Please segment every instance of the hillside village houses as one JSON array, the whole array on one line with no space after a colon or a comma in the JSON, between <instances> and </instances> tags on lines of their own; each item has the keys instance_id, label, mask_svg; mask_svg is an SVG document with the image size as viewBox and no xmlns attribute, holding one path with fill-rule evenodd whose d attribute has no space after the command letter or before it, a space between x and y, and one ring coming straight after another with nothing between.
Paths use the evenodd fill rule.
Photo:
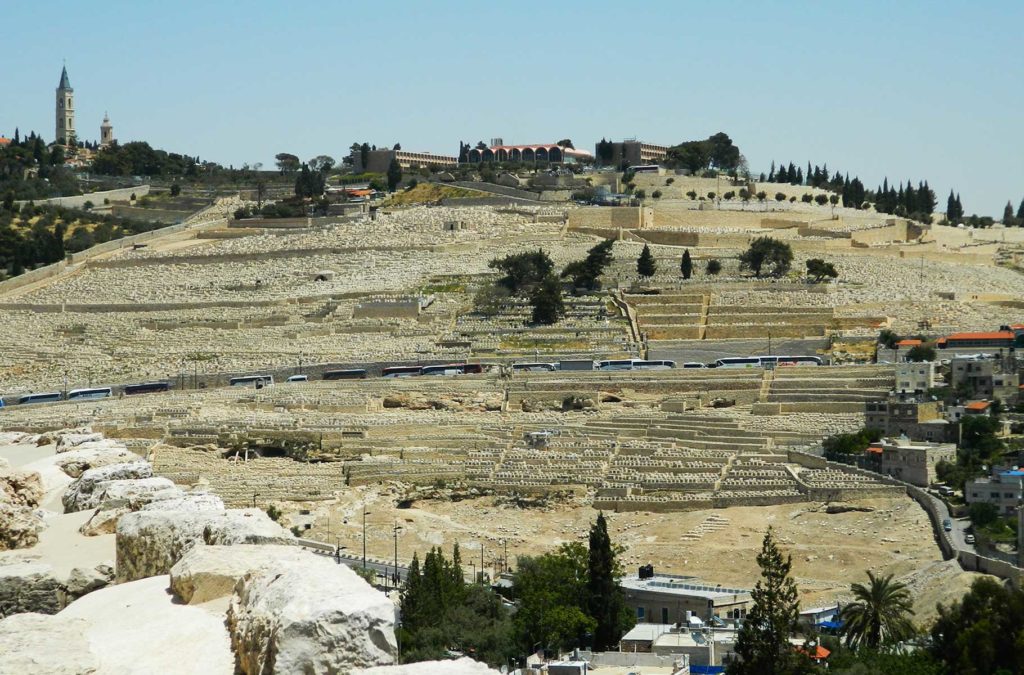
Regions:
<instances>
[{"instance_id":1,"label":"hillside village houses","mask_svg":"<svg viewBox=\"0 0 1024 675\"><path fill-rule=\"evenodd\" d=\"M1016 467L993 467L990 476L967 481L964 488L965 500L968 504L981 503L993 504L998 508L1000 515L1013 516L1024 503L1024 471Z\"/></svg>"}]
</instances>

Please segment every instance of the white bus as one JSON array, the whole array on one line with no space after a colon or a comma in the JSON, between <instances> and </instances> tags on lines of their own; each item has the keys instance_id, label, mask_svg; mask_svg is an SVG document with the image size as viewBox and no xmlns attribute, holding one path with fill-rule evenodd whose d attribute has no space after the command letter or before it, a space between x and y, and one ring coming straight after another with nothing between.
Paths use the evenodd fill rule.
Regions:
<instances>
[{"instance_id":1,"label":"white bus","mask_svg":"<svg viewBox=\"0 0 1024 675\"><path fill-rule=\"evenodd\" d=\"M22 395L18 399L18 405L44 403L61 401L63 397L60 392L53 392L51 393L38 393Z\"/></svg>"},{"instance_id":2,"label":"white bus","mask_svg":"<svg viewBox=\"0 0 1024 675\"><path fill-rule=\"evenodd\" d=\"M251 375L247 376L232 377L229 381L230 386L254 386L258 389L266 386L270 386L274 384L273 376L269 375Z\"/></svg>"},{"instance_id":3,"label":"white bus","mask_svg":"<svg viewBox=\"0 0 1024 675\"><path fill-rule=\"evenodd\" d=\"M807 365L822 365L821 359L816 356L765 356L731 357L717 359L713 367L724 368L744 368L788 366Z\"/></svg>"},{"instance_id":4,"label":"white bus","mask_svg":"<svg viewBox=\"0 0 1024 675\"><path fill-rule=\"evenodd\" d=\"M557 364L553 363L513 363L512 368L513 372L550 372L558 370Z\"/></svg>"},{"instance_id":5,"label":"white bus","mask_svg":"<svg viewBox=\"0 0 1024 675\"><path fill-rule=\"evenodd\" d=\"M632 359L620 359L616 360L607 360L598 362L597 367L598 370L653 370L671 369L676 367L676 362L669 360L654 360Z\"/></svg>"},{"instance_id":6,"label":"white bus","mask_svg":"<svg viewBox=\"0 0 1024 675\"><path fill-rule=\"evenodd\" d=\"M642 165L636 166L628 167L627 172L638 173L658 173L660 169L660 165Z\"/></svg>"},{"instance_id":7,"label":"white bus","mask_svg":"<svg viewBox=\"0 0 1024 675\"><path fill-rule=\"evenodd\" d=\"M71 390L67 395L67 401L80 400L92 400L106 398L112 396L112 390L108 387L100 388L87 388Z\"/></svg>"}]
</instances>

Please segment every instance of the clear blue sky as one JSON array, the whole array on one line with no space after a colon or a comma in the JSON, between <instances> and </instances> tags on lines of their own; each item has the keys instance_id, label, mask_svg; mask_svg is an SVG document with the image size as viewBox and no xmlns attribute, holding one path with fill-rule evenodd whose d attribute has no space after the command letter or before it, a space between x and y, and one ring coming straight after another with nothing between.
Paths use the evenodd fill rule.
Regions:
<instances>
[{"instance_id":1,"label":"clear blue sky","mask_svg":"<svg viewBox=\"0 0 1024 675\"><path fill-rule=\"evenodd\" d=\"M343 157L353 141L455 154L459 140L474 142L500 136L507 142L551 142L567 136L590 151L599 138L634 137L667 145L724 131L732 136L755 172L767 171L771 160L822 163L860 176L870 188L883 180L928 179L943 206L950 187L959 189L966 212L1001 216L1005 201L1024 199L1024 2L1013 0L971 3L931 2L551 2L252 2L18 2L5 5L0 104L0 133L35 130L52 139L54 92L64 57L75 92L80 139L96 139L104 110L109 110L116 136L233 165L262 162L269 167L276 152Z\"/></svg>"}]
</instances>

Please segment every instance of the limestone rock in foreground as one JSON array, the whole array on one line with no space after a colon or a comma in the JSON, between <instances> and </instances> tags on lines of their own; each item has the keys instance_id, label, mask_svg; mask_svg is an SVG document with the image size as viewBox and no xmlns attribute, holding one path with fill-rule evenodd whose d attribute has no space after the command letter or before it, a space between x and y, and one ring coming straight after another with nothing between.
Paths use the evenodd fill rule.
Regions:
<instances>
[{"instance_id":1,"label":"limestone rock in foreground","mask_svg":"<svg viewBox=\"0 0 1024 675\"><path fill-rule=\"evenodd\" d=\"M101 497L103 484L110 481L121 480L151 478L152 472L150 464L142 460L133 462L114 464L87 470L77 479L70 484L62 497L62 501L66 512L74 512L96 507Z\"/></svg>"},{"instance_id":2,"label":"limestone rock in foreground","mask_svg":"<svg viewBox=\"0 0 1024 675\"><path fill-rule=\"evenodd\" d=\"M61 433L57 438L55 452L59 454L70 450L85 443L92 442L102 441L104 437L102 433L84 432L74 432L70 433Z\"/></svg>"},{"instance_id":3,"label":"limestone rock in foreground","mask_svg":"<svg viewBox=\"0 0 1024 675\"><path fill-rule=\"evenodd\" d=\"M234 667L223 611L219 608L203 608L178 604L167 590L168 577L160 576L129 583L116 585L88 594L70 605L54 619L80 619L86 622L85 633L92 651L101 660L97 673L155 675L232 675Z\"/></svg>"},{"instance_id":4,"label":"limestone rock in foreground","mask_svg":"<svg viewBox=\"0 0 1024 675\"><path fill-rule=\"evenodd\" d=\"M113 464L127 463L139 460L139 456L129 450L121 444L113 441L104 441L100 442L87 442L66 451L56 456L54 462L64 473L73 478L79 478L84 471Z\"/></svg>"},{"instance_id":5,"label":"limestone rock in foreground","mask_svg":"<svg viewBox=\"0 0 1024 675\"><path fill-rule=\"evenodd\" d=\"M34 512L45 494L40 473L8 469L6 465L0 469L0 550L31 547L38 542L38 534L44 527L43 520Z\"/></svg>"},{"instance_id":6,"label":"limestone rock in foreground","mask_svg":"<svg viewBox=\"0 0 1024 675\"><path fill-rule=\"evenodd\" d=\"M226 509L223 502L218 496L208 493L186 493L165 478L153 478L134 481L111 481L103 491L100 505L92 515L79 529L80 533L86 536L93 536L115 533L118 520L127 513L140 510L191 511L209 511L222 512Z\"/></svg>"},{"instance_id":7,"label":"limestone rock in foreground","mask_svg":"<svg viewBox=\"0 0 1024 675\"><path fill-rule=\"evenodd\" d=\"M239 671L247 675L270 673L347 673L356 668L394 663L397 650L394 630L396 607L385 595L377 591L346 566L337 564L325 557L306 562L286 564L282 569L262 571L245 575L238 583L228 611L228 627Z\"/></svg>"},{"instance_id":8,"label":"limestone rock in foreground","mask_svg":"<svg viewBox=\"0 0 1024 675\"><path fill-rule=\"evenodd\" d=\"M129 581L168 573L176 562L195 545L275 544L294 545L296 540L290 533L272 520L262 511L255 508L220 512L204 511L171 511L165 510L139 511L122 516L117 524L116 539L117 577L119 581Z\"/></svg>"},{"instance_id":9,"label":"limestone rock in foreground","mask_svg":"<svg viewBox=\"0 0 1024 675\"><path fill-rule=\"evenodd\" d=\"M351 675L499 675L499 672L482 663L466 657L455 660L429 661L397 665L360 668L351 671Z\"/></svg>"},{"instance_id":10,"label":"limestone rock in foreground","mask_svg":"<svg viewBox=\"0 0 1024 675\"><path fill-rule=\"evenodd\" d=\"M62 600L65 585L55 577L51 566L42 562L28 561L0 566L0 617L23 613L55 614L65 606Z\"/></svg>"},{"instance_id":11,"label":"limestone rock in foreground","mask_svg":"<svg viewBox=\"0 0 1024 675\"><path fill-rule=\"evenodd\" d=\"M170 569L171 589L179 599L188 604L200 604L216 598L231 596L238 581L248 573L277 570L296 564L316 564L317 555L295 546L261 545L212 546L199 545L192 548Z\"/></svg>"},{"instance_id":12,"label":"limestone rock in foreground","mask_svg":"<svg viewBox=\"0 0 1024 675\"><path fill-rule=\"evenodd\" d=\"M85 675L100 672L98 658L91 652L85 633L87 622L81 619L65 619L58 617L32 613L14 615L0 621L0 643L3 647L0 663L0 675Z\"/></svg>"},{"instance_id":13,"label":"limestone rock in foreground","mask_svg":"<svg viewBox=\"0 0 1024 675\"><path fill-rule=\"evenodd\" d=\"M107 565L100 565L93 569L74 567L66 580L55 576L52 567L48 564L36 561L21 561L0 566L0 618L20 613L55 614L76 599L110 584L114 577L113 569Z\"/></svg>"}]
</instances>

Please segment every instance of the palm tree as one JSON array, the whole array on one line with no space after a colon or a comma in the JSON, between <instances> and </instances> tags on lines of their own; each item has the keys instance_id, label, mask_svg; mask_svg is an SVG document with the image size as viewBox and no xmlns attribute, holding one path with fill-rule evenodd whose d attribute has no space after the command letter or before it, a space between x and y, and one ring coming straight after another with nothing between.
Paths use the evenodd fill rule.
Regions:
<instances>
[{"instance_id":1,"label":"palm tree","mask_svg":"<svg viewBox=\"0 0 1024 675\"><path fill-rule=\"evenodd\" d=\"M856 600L842 609L839 616L843 624L842 630L848 646L876 649L882 646L906 640L914 635L915 630L909 617L913 614L911 595L905 584L892 581L893 574L878 578L868 571L869 585L854 583L850 588Z\"/></svg>"}]
</instances>

